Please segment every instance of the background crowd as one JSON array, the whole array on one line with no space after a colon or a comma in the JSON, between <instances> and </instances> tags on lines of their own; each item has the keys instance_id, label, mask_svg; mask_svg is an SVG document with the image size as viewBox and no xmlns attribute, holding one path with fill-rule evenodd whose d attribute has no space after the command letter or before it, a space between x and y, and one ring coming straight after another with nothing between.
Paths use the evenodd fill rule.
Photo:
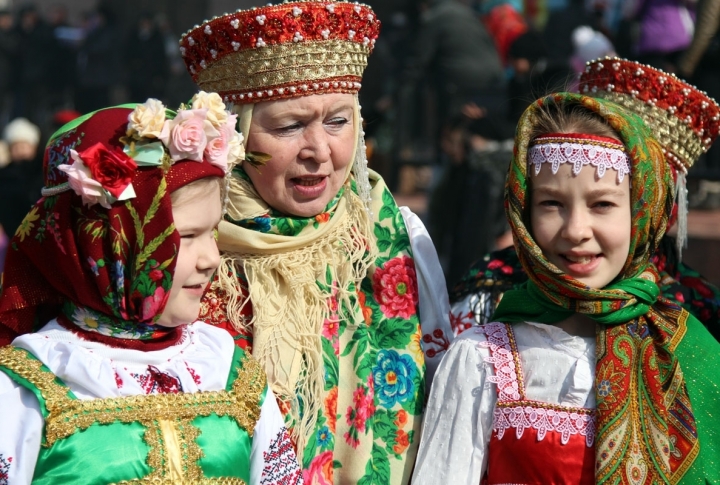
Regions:
<instances>
[{"instance_id":1,"label":"background crowd","mask_svg":"<svg viewBox=\"0 0 720 485\"><path fill-rule=\"evenodd\" d=\"M361 98L372 167L383 175L395 193L423 189L431 196L426 218L443 263L448 282L451 286L477 257L510 243L502 203L502 187L511 152L513 131L520 115L531 102L545 92L573 86L588 60L607 55L617 55L643 62L681 76L718 99L720 95L720 0L367 0L384 24L364 77ZM63 3L16 3L0 11L0 134L0 266L5 246L40 191L42 148L51 133L70 119L102 107L156 97L172 108L189 99L195 88L181 60L177 41L188 26L171 22L163 3L147 2L148 10L128 13L119 2L100 4L75 19ZM716 146L690 172L690 207L708 209L720 208L720 151ZM183 8L180 0L173 8Z\"/></svg>"}]
</instances>

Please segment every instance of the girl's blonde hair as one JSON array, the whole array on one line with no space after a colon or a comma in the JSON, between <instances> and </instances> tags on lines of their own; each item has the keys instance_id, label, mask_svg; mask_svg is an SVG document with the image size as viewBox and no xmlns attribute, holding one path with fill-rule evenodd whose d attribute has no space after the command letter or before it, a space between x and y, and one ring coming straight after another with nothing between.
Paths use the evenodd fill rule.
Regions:
<instances>
[{"instance_id":1,"label":"girl's blonde hair","mask_svg":"<svg viewBox=\"0 0 720 485\"><path fill-rule=\"evenodd\" d=\"M576 103L564 103L559 105L553 104L546 104L536 114L536 120L529 139L533 140L537 137L553 133L580 133L608 137L620 141L620 137L606 121L599 115Z\"/></svg>"}]
</instances>

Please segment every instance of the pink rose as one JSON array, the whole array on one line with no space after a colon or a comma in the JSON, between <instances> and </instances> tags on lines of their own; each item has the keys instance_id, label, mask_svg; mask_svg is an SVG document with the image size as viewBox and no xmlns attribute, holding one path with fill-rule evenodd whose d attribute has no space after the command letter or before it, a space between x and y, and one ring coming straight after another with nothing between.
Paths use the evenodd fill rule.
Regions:
<instances>
[{"instance_id":1,"label":"pink rose","mask_svg":"<svg viewBox=\"0 0 720 485\"><path fill-rule=\"evenodd\" d=\"M303 477L305 484L312 485L333 485L333 453L330 451L326 451L315 457L311 463L309 469L303 471Z\"/></svg>"},{"instance_id":2,"label":"pink rose","mask_svg":"<svg viewBox=\"0 0 720 485\"><path fill-rule=\"evenodd\" d=\"M161 131L159 138L169 150L171 159L175 162L182 160L189 160L202 162L205 149L209 139L218 137L219 133L207 119L207 109L197 109L193 110L181 110L173 120L166 120Z\"/></svg>"},{"instance_id":3,"label":"pink rose","mask_svg":"<svg viewBox=\"0 0 720 485\"><path fill-rule=\"evenodd\" d=\"M383 268L378 268L373 276L373 290L374 296L384 314L389 318L400 317L406 319L415 314L418 301L416 273L413 260L405 255L388 261Z\"/></svg>"},{"instance_id":4,"label":"pink rose","mask_svg":"<svg viewBox=\"0 0 720 485\"><path fill-rule=\"evenodd\" d=\"M84 205L91 206L99 202L103 208L109 209L111 207L101 184L97 181L93 179L90 169L84 163L75 150L71 150L70 154L73 161L72 165L62 164L58 166L59 170L66 173L68 177L68 181L70 186L76 194L81 196Z\"/></svg>"},{"instance_id":5,"label":"pink rose","mask_svg":"<svg viewBox=\"0 0 720 485\"><path fill-rule=\"evenodd\" d=\"M220 128L218 136L209 140L204 152L205 159L210 163L217 166L226 171L228 167L228 156L230 148L230 142L235 132L235 126L238 114L228 115L226 122Z\"/></svg>"}]
</instances>

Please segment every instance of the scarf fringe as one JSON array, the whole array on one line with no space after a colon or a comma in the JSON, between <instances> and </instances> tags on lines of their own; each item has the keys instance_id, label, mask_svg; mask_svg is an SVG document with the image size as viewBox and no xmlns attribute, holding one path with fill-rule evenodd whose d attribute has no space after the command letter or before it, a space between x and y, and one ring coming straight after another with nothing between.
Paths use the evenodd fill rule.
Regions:
<instances>
[{"instance_id":1,"label":"scarf fringe","mask_svg":"<svg viewBox=\"0 0 720 485\"><path fill-rule=\"evenodd\" d=\"M253 343L253 355L268 372L269 385L278 398L291 404L289 425L301 464L304 449L315 428L318 415L324 403L322 398L325 385L321 334L324 322L330 318L341 318L342 312L360 312L356 292L378 255L374 235L374 225L367 212L365 202L348 188L344 196L347 201L347 213L337 215L345 218L336 229L305 247L279 254L255 254L223 253L218 271L220 288L227 294L227 316L237 330L250 330L260 338ZM254 302L250 321L242 315L247 302ZM328 291L320 289L328 279L333 282ZM245 274L247 288L237 276ZM333 297L337 299L337 310L331 308ZM353 317L344 321L356 321Z\"/></svg>"}]
</instances>

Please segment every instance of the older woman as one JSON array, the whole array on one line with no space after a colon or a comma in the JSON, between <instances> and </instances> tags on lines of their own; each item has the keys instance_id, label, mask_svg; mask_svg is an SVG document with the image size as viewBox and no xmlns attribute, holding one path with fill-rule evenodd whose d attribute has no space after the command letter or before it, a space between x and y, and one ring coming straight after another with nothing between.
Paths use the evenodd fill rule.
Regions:
<instances>
[{"instance_id":1,"label":"older woman","mask_svg":"<svg viewBox=\"0 0 720 485\"><path fill-rule=\"evenodd\" d=\"M308 483L407 484L413 466L424 402L425 386L450 338L447 297L435 250L420 220L406 208L399 208L380 177L368 169L357 95L364 67L378 35L379 23L368 6L335 1L309 2L300 1L236 12L206 22L184 35L180 43L185 63L197 84L234 104L245 139L246 159L232 174L227 214L218 231L222 262L217 278L205 299L205 320L225 327L263 364L295 441Z\"/></svg>"}]
</instances>

